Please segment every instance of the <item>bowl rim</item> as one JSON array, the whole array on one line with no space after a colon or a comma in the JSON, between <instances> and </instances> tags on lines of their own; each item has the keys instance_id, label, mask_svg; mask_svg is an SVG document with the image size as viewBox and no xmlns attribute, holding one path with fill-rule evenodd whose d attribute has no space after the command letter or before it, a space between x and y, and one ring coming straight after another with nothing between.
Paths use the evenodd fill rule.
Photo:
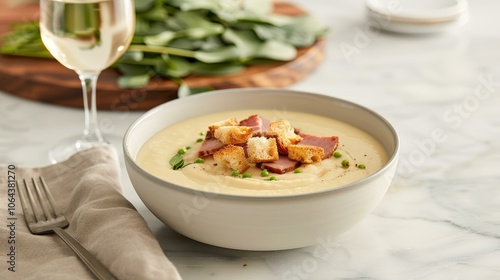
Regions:
<instances>
[{"instance_id":1,"label":"bowl rim","mask_svg":"<svg viewBox=\"0 0 500 280\"><path fill-rule=\"evenodd\" d=\"M340 192L360 186L377 178L394 164L397 164L400 148L400 141L399 136L395 128L388 120L378 113L371 109L357 103L329 95L290 89L264 88L236 88L234 89L227 89L215 90L203 93L199 95L193 95L165 102L147 111L134 121L127 129L122 141L122 145L125 159L133 168L147 178L164 187L170 188L187 193L204 194L211 198L215 197L242 200L276 200L321 196L327 193ZM287 92L295 94L302 94L322 98L332 99L337 102L366 111L382 122L390 130L392 138L394 142L394 150L389 156L388 160L380 169L366 177L356 181L340 186L332 188L296 194L284 194L264 196L254 195L240 195L214 192L189 188L166 181L151 174L138 165L130 154L127 143L134 128L139 125L142 120L162 109L167 106L173 106L177 103L182 102L186 102L186 100L196 100L202 95L204 96L230 94L246 94L256 91L279 92ZM168 183L168 186L163 186L164 183Z\"/></svg>"}]
</instances>

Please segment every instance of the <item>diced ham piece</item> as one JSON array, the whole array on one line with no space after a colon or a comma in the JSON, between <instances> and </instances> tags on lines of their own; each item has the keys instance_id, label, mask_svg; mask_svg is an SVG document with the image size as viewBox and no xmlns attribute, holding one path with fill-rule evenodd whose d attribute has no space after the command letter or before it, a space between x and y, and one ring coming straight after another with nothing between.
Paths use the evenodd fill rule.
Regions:
<instances>
[{"instance_id":1,"label":"diced ham piece","mask_svg":"<svg viewBox=\"0 0 500 280\"><path fill-rule=\"evenodd\" d=\"M217 150L221 149L224 145L221 141L216 138L214 138L212 132L208 131L204 140L202 144L201 145L199 152L198 150L198 155L199 157L203 157L214 154Z\"/></svg>"},{"instance_id":2,"label":"diced ham piece","mask_svg":"<svg viewBox=\"0 0 500 280\"><path fill-rule=\"evenodd\" d=\"M243 126L247 126L252 128L252 136L264 136L266 132L267 132L269 128L270 120L264 118L259 115L253 115L241 121L240 120L240 125Z\"/></svg>"},{"instance_id":3,"label":"diced ham piece","mask_svg":"<svg viewBox=\"0 0 500 280\"><path fill-rule=\"evenodd\" d=\"M273 162L265 163L260 163L259 166L262 169L266 169L270 172L280 174L284 174L284 173L292 171L299 167L301 164L300 162L289 159L287 156L280 155L278 160Z\"/></svg>"},{"instance_id":4,"label":"diced ham piece","mask_svg":"<svg viewBox=\"0 0 500 280\"><path fill-rule=\"evenodd\" d=\"M302 137L302 140L297 144L299 145L303 144L304 145L309 145L316 146L320 147L324 149L325 154L323 159L325 159L331 157L336 149L337 149L339 142L339 140L337 136L316 136L303 133L298 134Z\"/></svg>"}]
</instances>

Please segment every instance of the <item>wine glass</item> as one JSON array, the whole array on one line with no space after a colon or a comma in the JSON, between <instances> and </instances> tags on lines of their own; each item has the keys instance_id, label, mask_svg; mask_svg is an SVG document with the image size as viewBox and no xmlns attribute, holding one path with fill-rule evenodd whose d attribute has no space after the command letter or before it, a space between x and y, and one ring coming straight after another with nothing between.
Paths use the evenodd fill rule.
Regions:
<instances>
[{"instance_id":1,"label":"wine glass","mask_svg":"<svg viewBox=\"0 0 500 280\"><path fill-rule=\"evenodd\" d=\"M59 162L66 159L76 152L93 147L109 144L103 137L97 120L96 101L96 85L99 74L117 60L127 49L133 37L135 28L135 17L134 0L40 0L40 30L43 43L56 60L66 67L75 71L80 79L83 91L84 127L83 135L65 140L49 151L49 157L52 162Z\"/></svg>"}]
</instances>

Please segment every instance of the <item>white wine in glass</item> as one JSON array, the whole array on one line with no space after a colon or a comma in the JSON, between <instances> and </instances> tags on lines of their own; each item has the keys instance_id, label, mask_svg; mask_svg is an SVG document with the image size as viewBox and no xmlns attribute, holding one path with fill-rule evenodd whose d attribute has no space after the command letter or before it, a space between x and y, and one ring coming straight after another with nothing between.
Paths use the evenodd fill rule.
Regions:
<instances>
[{"instance_id":1,"label":"white wine in glass","mask_svg":"<svg viewBox=\"0 0 500 280\"><path fill-rule=\"evenodd\" d=\"M96 85L99 74L117 60L127 49L133 37L135 28L135 12L133 0L40 0L40 26L42 41L51 54L64 66L75 71L80 79L83 92L84 117L85 121L83 135L68 139L57 145L49 152L49 157L52 162L58 162L66 159L76 152L93 147L107 144L99 128L96 109Z\"/></svg>"}]
</instances>

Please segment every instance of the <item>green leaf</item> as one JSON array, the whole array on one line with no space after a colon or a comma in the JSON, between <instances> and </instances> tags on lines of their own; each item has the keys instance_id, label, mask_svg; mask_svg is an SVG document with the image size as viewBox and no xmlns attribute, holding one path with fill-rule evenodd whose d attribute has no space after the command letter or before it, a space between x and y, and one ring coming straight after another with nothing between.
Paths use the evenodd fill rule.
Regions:
<instances>
[{"instance_id":1,"label":"green leaf","mask_svg":"<svg viewBox=\"0 0 500 280\"><path fill-rule=\"evenodd\" d=\"M151 21L137 17L136 19L135 32L135 36L143 36L154 35L162 32L166 30L167 26L166 27L166 23L161 22Z\"/></svg>"},{"instance_id":2,"label":"green leaf","mask_svg":"<svg viewBox=\"0 0 500 280\"><path fill-rule=\"evenodd\" d=\"M271 14L264 16L261 20L261 22L263 22L277 26L283 26L291 23L292 22L294 17L292 16L285 15L279 14Z\"/></svg>"},{"instance_id":3,"label":"green leaf","mask_svg":"<svg viewBox=\"0 0 500 280\"><path fill-rule=\"evenodd\" d=\"M242 72L245 68L245 66L240 64L228 63L219 63L215 64L211 63L196 62L192 64L192 70L193 74L204 75L208 76L219 75L226 75L238 73Z\"/></svg>"},{"instance_id":4,"label":"green leaf","mask_svg":"<svg viewBox=\"0 0 500 280\"><path fill-rule=\"evenodd\" d=\"M189 87L186 83L182 81L179 85L178 94L178 98L183 98L188 96L191 95L191 91Z\"/></svg>"},{"instance_id":5,"label":"green leaf","mask_svg":"<svg viewBox=\"0 0 500 280\"><path fill-rule=\"evenodd\" d=\"M206 25L208 26L198 27L194 27L180 31L179 30L180 35L177 36L184 36L195 39L200 39L205 38L216 35L222 34L224 31L224 27L220 25Z\"/></svg>"},{"instance_id":6,"label":"green leaf","mask_svg":"<svg viewBox=\"0 0 500 280\"><path fill-rule=\"evenodd\" d=\"M195 50L200 49L203 44L204 44L204 40L200 39L193 39L185 37L181 37L183 38L177 38L171 41L168 46L174 48L176 48L188 50Z\"/></svg>"},{"instance_id":7,"label":"green leaf","mask_svg":"<svg viewBox=\"0 0 500 280\"><path fill-rule=\"evenodd\" d=\"M118 79L118 86L121 88L141 88L145 87L148 83L150 78L150 74L142 74L144 75L128 76L120 76Z\"/></svg>"},{"instance_id":8,"label":"green leaf","mask_svg":"<svg viewBox=\"0 0 500 280\"><path fill-rule=\"evenodd\" d=\"M191 66L190 62L186 59L179 57L174 56L170 56L168 59L164 59L167 64L169 67L165 73L167 76L180 78L189 75L191 72Z\"/></svg>"},{"instance_id":9,"label":"green leaf","mask_svg":"<svg viewBox=\"0 0 500 280\"><path fill-rule=\"evenodd\" d=\"M286 36L283 41L292 45L299 48L311 46L315 42L317 38L314 34L299 30L288 30L290 31L286 33Z\"/></svg>"},{"instance_id":10,"label":"green leaf","mask_svg":"<svg viewBox=\"0 0 500 280\"><path fill-rule=\"evenodd\" d=\"M287 35L287 31L281 28L276 27L271 25L253 24L252 23L252 28L255 32L258 37L262 40L268 40L273 39L283 41L286 39Z\"/></svg>"},{"instance_id":11,"label":"green leaf","mask_svg":"<svg viewBox=\"0 0 500 280\"><path fill-rule=\"evenodd\" d=\"M194 58L200 61L207 63L218 63L222 62L239 60L241 56L240 57L240 52L237 47L233 46L226 46L228 47L223 47L216 50L210 51L194 51Z\"/></svg>"},{"instance_id":12,"label":"green leaf","mask_svg":"<svg viewBox=\"0 0 500 280\"><path fill-rule=\"evenodd\" d=\"M177 153L176 155L172 157L169 161L169 165L170 164L172 169L175 170L181 169L184 165L184 159L182 155L182 154Z\"/></svg>"},{"instance_id":13,"label":"green leaf","mask_svg":"<svg viewBox=\"0 0 500 280\"><path fill-rule=\"evenodd\" d=\"M273 40L268 40L260 47L255 56L255 57L260 58L265 58L282 61L286 61L293 60L297 55L297 50L291 45L281 42Z\"/></svg>"},{"instance_id":14,"label":"green leaf","mask_svg":"<svg viewBox=\"0 0 500 280\"><path fill-rule=\"evenodd\" d=\"M224 11L215 11L215 12L219 18L230 23L235 23L248 22L260 24L268 24L276 26L281 26L289 24L293 22L293 17L285 15L277 14L272 14L260 15L252 11L241 10L236 12L228 13Z\"/></svg>"},{"instance_id":15,"label":"green leaf","mask_svg":"<svg viewBox=\"0 0 500 280\"><path fill-rule=\"evenodd\" d=\"M128 50L130 51L134 51L155 54L165 54L181 56L194 58L195 54L195 52L189 50L185 50L176 48L157 46L135 45L131 45Z\"/></svg>"},{"instance_id":16,"label":"green leaf","mask_svg":"<svg viewBox=\"0 0 500 280\"><path fill-rule=\"evenodd\" d=\"M206 13L202 11L178 11L174 16L175 19L179 21L177 22L182 25L182 27L188 29L186 28L198 27L202 26L205 24L212 25L210 24L215 24L207 19L206 17Z\"/></svg>"},{"instance_id":17,"label":"green leaf","mask_svg":"<svg viewBox=\"0 0 500 280\"><path fill-rule=\"evenodd\" d=\"M156 56L149 59L153 62L154 62L154 68L155 72L160 74L163 73L167 73L170 67L169 65L162 56L161 54L160 56ZM167 74L166 76L168 76Z\"/></svg>"},{"instance_id":18,"label":"green leaf","mask_svg":"<svg viewBox=\"0 0 500 280\"><path fill-rule=\"evenodd\" d=\"M269 40L262 42L259 40L253 31L245 30L236 30L228 29L223 36L224 39L233 43L237 46L242 60L246 60L252 58L264 58L282 61L288 61L294 59L297 54L297 50L292 45L277 41L278 40Z\"/></svg>"},{"instance_id":19,"label":"green leaf","mask_svg":"<svg viewBox=\"0 0 500 280\"><path fill-rule=\"evenodd\" d=\"M246 59L252 57L260 46L261 43L253 31L247 30L241 30L227 29L223 35L223 39L228 42L233 43L237 48L241 59Z\"/></svg>"},{"instance_id":20,"label":"green leaf","mask_svg":"<svg viewBox=\"0 0 500 280\"><path fill-rule=\"evenodd\" d=\"M38 25L38 22L28 21L29 22L16 23L12 25L12 30L3 36L2 40L2 44L0 48L0 53L9 55L35 57L53 58L41 41L40 32Z\"/></svg>"},{"instance_id":21,"label":"green leaf","mask_svg":"<svg viewBox=\"0 0 500 280\"><path fill-rule=\"evenodd\" d=\"M170 29L168 30L179 31L184 29L187 27L185 27L183 22L174 16L166 19L165 22L166 28Z\"/></svg>"},{"instance_id":22,"label":"green leaf","mask_svg":"<svg viewBox=\"0 0 500 280\"><path fill-rule=\"evenodd\" d=\"M144 37L144 43L147 45L161 46L165 46L169 44L169 42L175 38L176 37L176 33L172 31L167 30L158 34Z\"/></svg>"},{"instance_id":23,"label":"green leaf","mask_svg":"<svg viewBox=\"0 0 500 280\"><path fill-rule=\"evenodd\" d=\"M242 4L244 10L250 11L260 15L265 15L271 13L273 9L273 2L269 0L244 0Z\"/></svg>"},{"instance_id":24,"label":"green leaf","mask_svg":"<svg viewBox=\"0 0 500 280\"><path fill-rule=\"evenodd\" d=\"M178 37L185 36L192 38L198 39L220 34L224 33L224 28L221 24L212 22L202 13L198 11L188 11L186 12L182 12L176 13L175 18L178 22L183 28L183 29L179 31Z\"/></svg>"},{"instance_id":25,"label":"green leaf","mask_svg":"<svg viewBox=\"0 0 500 280\"><path fill-rule=\"evenodd\" d=\"M215 8L214 1L210 0L170 0L171 4L179 8L183 11L195 10L202 9L211 9Z\"/></svg>"},{"instance_id":26,"label":"green leaf","mask_svg":"<svg viewBox=\"0 0 500 280\"><path fill-rule=\"evenodd\" d=\"M215 50L224 46L225 46L225 44L222 40L220 36L210 36L205 39L199 47L202 50L206 51Z\"/></svg>"},{"instance_id":27,"label":"green leaf","mask_svg":"<svg viewBox=\"0 0 500 280\"><path fill-rule=\"evenodd\" d=\"M142 52L128 51L119 59L123 60L136 61L141 61L144 57L144 53Z\"/></svg>"},{"instance_id":28,"label":"green leaf","mask_svg":"<svg viewBox=\"0 0 500 280\"><path fill-rule=\"evenodd\" d=\"M283 27L285 29L289 31L296 31L305 33L313 35L317 38L324 35L328 30L328 29L325 25L315 18L308 15L298 16L293 18L291 22Z\"/></svg>"},{"instance_id":29,"label":"green leaf","mask_svg":"<svg viewBox=\"0 0 500 280\"><path fill-rule=\"evenodd\" d=\"M165 45L169 41L176 38L180 38L187 37L193 39L203 39L212 36L222 34L224 31L224 27L220 24L212 22L202 13L198 11L189 11L185 12L180 12L176 13L174 17L167 19L167 25L176 33L172 33L169 38L160 44ZM156 43L154 44L158 45L161 43Z\"/></svg>"},{"instance_id":30,"label":"green leaf","mask_svg":"<svg viewBox=\"0 0 500 280\"><path fill-rule=\"evenodd\" d=\"M299 48L311 46L316 40L326 32L326 27L320 23L308 17L301 17L291 24L280 27L270 25L256 24L251 24L252 28L260 39L265 40L273 39L287 43Z\"/></svg>"},{"instance_id":31,"label":"green leaf","mask_svg":"<svg viewBox=\"0 0 500 280\"><path fill-rule=\"evenodd\" d=\"M141 13L137 13L137 17L148 20L155 21L165 21L165 19L169 16L166 8L162 6L157 6L153 9L151 9Z\"/></svg>"},{"instance_id":32,"label":"green leaf","mask_svg":"<svg viewBox=\"0 0 500 280\"><path fill-rule=\"evenodd\" d=\"M143 12L148 10L154 7L156 3L156 0L135 0L134 3L136 12Z\"/></svg>"},{"instance_id":33,"label":"green leaf","mask_svg":"<svg viewBox=\"0 0 500 280\"><path fill-rule=\"evenodd\" d=\"M141 35L148 34L150 25L148 21L139 17L136 17L135 26L135 36Z\"/></svg>"}]
</instances>

